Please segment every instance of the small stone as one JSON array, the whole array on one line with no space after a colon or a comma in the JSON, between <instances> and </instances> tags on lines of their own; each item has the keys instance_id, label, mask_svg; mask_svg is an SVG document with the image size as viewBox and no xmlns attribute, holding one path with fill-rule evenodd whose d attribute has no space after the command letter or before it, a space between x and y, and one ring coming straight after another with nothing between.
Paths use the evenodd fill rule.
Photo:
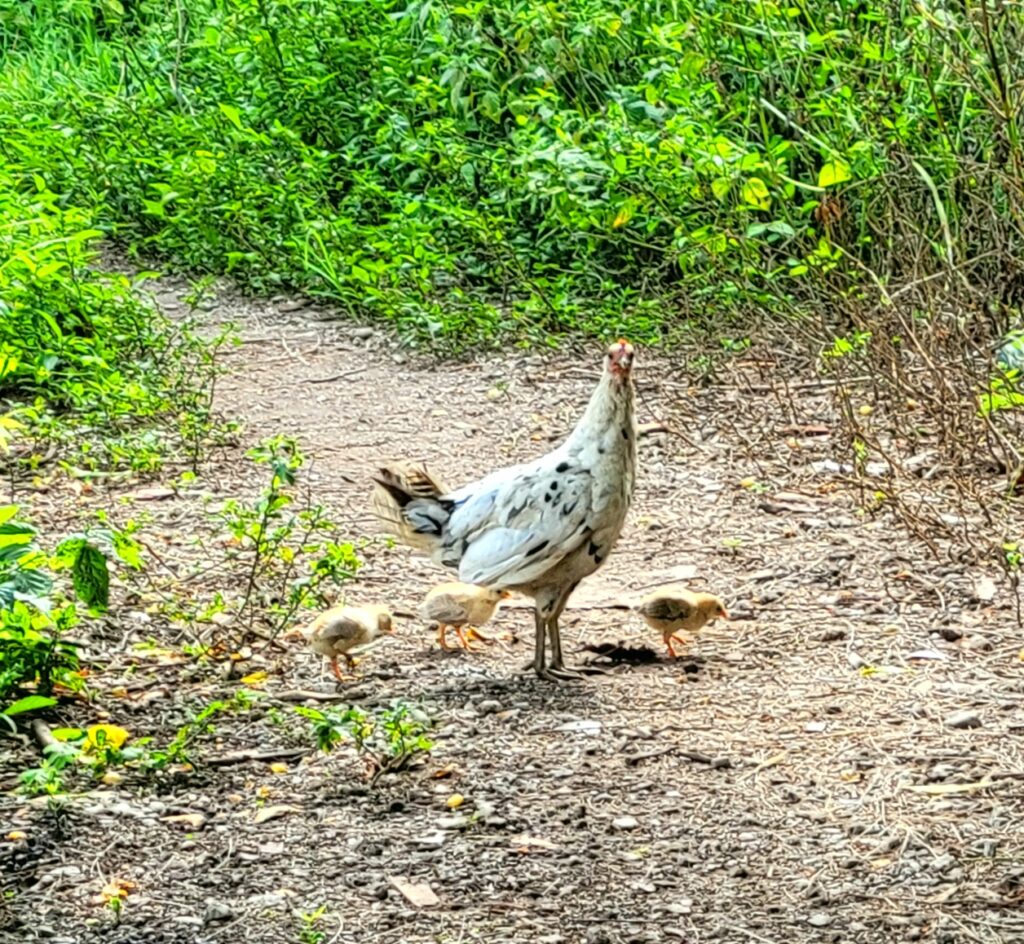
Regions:
<instances>
[{"instance_id":1,"label":"small stone","mask_svg":"<svg viewBox=\"0 0 1024 944\"><path fill-rule=\"evenodd\" d=\"M949 715L945 718L944 723L947 727L957 729L963 729L980 727L982 723L981 719L976 712L969 710L960 710Z\"/></svg>"},{"instance_id":2,"label":"small stone","mask_svg":"<svg viewBox=\"0 0 1024 944\"><path fill-rule=\"evenodd\" d=\"M436 830L415 838L411 842L417 847L423 849L439 849L444 844L446 837L444 832L440 830Z\"/></svg>"},{"instance_id":3,"label":"small stone","mask_svg":"<svg viewBox=\"0 0 1024 944\"><path fill-rule=\"evenodd\" d=\"M479 715L483 716L496 713L502 711L504 707L501 702L492 699L482 701L476 705L476 710Z\"/></svg>"},{"instance_id":4,"label":"small stone","mask_svg":"<svg viewBox=\"0 0 1024 944\"><path fill-rule=\"evenodd\" d=\"M819 912L808 916L807 923L814 927L824 928L830 925L832 921L832 917L826 913Z\"/></svg>"},{"instance_id":5,"label":"small stone","mask_svg":"<svg viewBox=\"0 0 1024 944\"><path fill-rule=\"evenodd\" d=\"M300 310L308 305L308 300L299 298L297 299L291 299L278 304L278 310L285 313Z\"/></svg>"},{"instance_id":6,"label":"small stone","mask_svg":"<svg viewBox=\"0 0 1024 944\"><path fill-rule=\"evenodd\" d=\"M953 856L948 854L944 854L936 858L932 861L930 866L933 871L946 872L955 865L955 860Z\"/></svg>"},{"instance_id":7,"label":"small stone","mask_svg":"<svg viewBox=\"0 0 1024 944\"><path fill-rule=\"evenodd\" d=\"M949 779L957 774L957 768L950 764L946 763L937 763L930 768L927 775L928 782L941 782Z\"/></svg>"},{"instance_id":8,"label":"small stone","mask_svg":"<svg viewBox=\"0 0 1024 944\"><path fill-rule=\"evenodd\" d=\"M203 917L203 924L206 925L222 921L230 920L234 918L235 914L232 908L227 904L214 900L210 900L207 904Z\"/></svg>"},{"instance_id":9,"label":"small stone","mask_svg":"<svg viewBox=\"0 0 1024 944\"><path fill-rule=\"evenodd\" d=\"M462 829L468 825L469 821L468 817L461 815L445 816L439 818L437 822L438 827L442 830Z\"/></svg>"},{"instance_id":10,"label":"small stone","mask_svg":"<svg viewBox=\"0 0 1024 944\"><path fill-rule=\"evenodd\" d=\"M980 652L989 651L993 648L992 643L988 638L978 635L973 635L965 637L961 640L960 645L961 649L971 651L978 651Z\"/></svg>"},{"instance_id":11,"label":"small stone","mask_svg":"<svg viewBox=\"0 0 1024 944\"><path fill-rule=\"evenodd\" d=\"M567 722L559 726L556 730L566 732L580 733L590 736L596 736L601 732L602 724L599 720L582 719Z\"/></svg>"},{"instance_id":12,"label":"small stone","mask_svg":"<svg viewBox=\"0 0 1024 944\"><path fill-rule=\"evenodd\" d=\"M372 327L364 326L352 328L350 333L353 338L361 340L365 340L374 336L375 332Z\"/></svg>"},{"instance_id":13,"label":"small stone","mask_svg":"<svg viewBox=\"0 0 1024 944\"><path fill-rule=\"evenodd\" d=\"M628 815L613 818L612 825L615 830L625 831L632 830L638 827L639 823L635 817Z\"/></svg>"}]
</instances>

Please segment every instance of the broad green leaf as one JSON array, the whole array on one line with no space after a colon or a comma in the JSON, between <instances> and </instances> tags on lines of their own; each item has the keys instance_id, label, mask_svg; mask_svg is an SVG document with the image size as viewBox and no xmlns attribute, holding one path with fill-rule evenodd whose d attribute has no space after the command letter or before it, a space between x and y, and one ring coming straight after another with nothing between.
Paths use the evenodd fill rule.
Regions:
<instances>
[{"instance_id":1,"label":"broad green leaf","mask_svg":"<svg viewBox=\"0 0 1024 944\"><path fill-rule=\"evenodd\" d=\"M825 188L837 185L851 178L851 172L848 164L838 159L825 163L819 172L818 179L818 186Z\"/></svg>"},{"instance_id":2,"label":"broad green leaf","mask_svg":"<svg viewBox=\"0 0 1024 944\"><path fill-rule=\"evenodd\" d=\"M752 178L744 183L742 191L742 200L747 204L762 209L769 209L771 202L771 198L766 184L760 178Z\"/></svg>"},{"instance_id":3,"label":"broad green leaf","mask_svg":"<svg viewBox=\"0 0 1024 944\"><path fill-rule=\"evenodd\" d=\"M9 521L18 513L19 506L15 504L8 504L10 505L0 506L0 525Z\"/></svg>"},{"instance_id":4,"label":"broad green leaf","mask_svg":"<svg viewBox=\"0 0 1024 944\"><path fill-rule=\"evenodd\" d=\"M58 704L57 699L52 698L39 695L31 695L20 699L7 706L2 713L6 715L10 716L54 706Z\"/></svg>"},{"instance_id":5,"label":"broad green leaf","mask_svg":"<svg viewBox=\"0 0 1024 944\"><path fill-rule=\"evenodd\" d=\"M729 178L723 177L714 179L711 183L711 189L714 196L720 200L725 198L730 191L732 182Z\"/></svg>"},{"instance_id":6,"label":"broad green leaf","mask_svg":"<svg viewBox=\"0 0 1024 944\"><path fill-rule=\"evenodd\" d=\"M240 118L240 112L238 108L228 104L220 103L218 108L238 130L244 130Z\"/></svg>"},{"instance_id":7,"label":"broad green leaf","mask_svg":"<svg viewBox=\"0 0 1024 944\"><path fill-rule=\"evenodd\" d=\"M83 543L76 555L72 570L72 576L75 593L88 607L105 610L109 604L109 575L106 559L102 553L91 544Z\"/></svg>"}]
</instances>

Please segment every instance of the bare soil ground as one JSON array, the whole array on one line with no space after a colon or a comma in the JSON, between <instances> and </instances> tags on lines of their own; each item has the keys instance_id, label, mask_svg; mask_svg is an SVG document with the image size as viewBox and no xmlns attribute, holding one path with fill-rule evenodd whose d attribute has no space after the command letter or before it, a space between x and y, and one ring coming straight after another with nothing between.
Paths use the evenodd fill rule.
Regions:
<instances>
[{"instance_id":1,"label":"bare soil ground","mask_svg":"<svg viewBox=\"0 0 1024 944\"><path fill-rule=\"evenodd\" d=\"M263 667L267 698L248 711L220 715L196 751L196 772L103 785L56 803L15 794L16 773L39 762L35 744L5 739L0 774L1 941L193 944L238 941L314 944L446 942L769 942L1008 942L1024 940L1024 756L1024 666L1014 600L999 571L935 559L890 521L858 513L859 494L817 463L831 457L834 418L827 389L792 378L795 398L755 397L737 375L694 389L670 357L640 356L641 421L660 419L678 431L643 438L637 500L624 537L605 568L583 586L563 621L570 662L591 658L582 645L616 641L653 648L658 658L575 684L551 685L517 673L533 652L530 610L508 605L489 628L514 637L477 654L443 653L417 619L400 619L397 636L371 648L343 698L370 706L398 698L422 705L436 721L435 747L426 765L367 785L360 762L345 751L319 754L290 718L295 690L334 691L312 654L258 650L236 675ZM531 356L512 351L464 363L432 363L400 349L389 337L283 302L248 302L227 295L209 317L238 320L245 343L233 350L218 392L220 408L245 420L242 447L279 432L297 436L313 465L305 481L354 538L370 532L368 474L382 458L422 457L453 484L545 451L568 431L591 391L600 351ZM122 599L89 641L94 699L68 702L49 722L84 726L100 718L166 740L196 707L236 691L241 682L193 659L147 658L140 641L180 651L182 630ZM123 507L150 517L144 535L173 578L210 534L198 496L254 498L264 479L239 450L225 449L205 468L197 488L146 501L137 482L76 494L63 485L15 494L36 521L56 531L93 507ZM634 614L608 606L664 579L679 578L724 595L735 619L704 632L675 664ZM374 541L348 597L412 612L427 588L446 575L401 548ZM268 760L216 765L215 760L240 749L282 750L288 770L275 774ZM417 909L392 880L429 883L440 904ZM97 897L113 879L134 883L117 918ZM183 284L167 279L157 293L168 310L179 310ZM456 791L466 798L457 824L445 801ZM179 592L211 593L216 572ZM282 806L277 818L255 821L268 806Z\"/></svg>"}]
</instances>

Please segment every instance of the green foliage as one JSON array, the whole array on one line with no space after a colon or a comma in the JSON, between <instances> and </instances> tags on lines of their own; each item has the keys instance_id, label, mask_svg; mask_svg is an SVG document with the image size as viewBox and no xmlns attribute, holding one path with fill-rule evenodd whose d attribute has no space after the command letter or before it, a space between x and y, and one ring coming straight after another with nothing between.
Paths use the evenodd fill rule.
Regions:
<instances>
[{"instance_id":1,"label":"green foliage","mask_svg":"<svg viewBox=\"0 0 1024 944\"><path fill-rule=\"evenodd\" d=\"M335 543L333 537L338 529L321 504L313 503L307 493L304 504L296 508L298 478L305 461L295 439L275 435L246 452L249 459L270 469L269 482L253 505L231 498L216 512L236 544L249 561L242 599L238 605L238 612L251 622L257 604L275 634L287 626L301 608L321 601L323 589L352 580L361 564L351 543Z\"/></svg>"},{"instance_id":2,"label":"green foliage","mask_svg":"<svg viewBox=\"0 0 1024 944\"><path fill-rule=\"evenodd\" d=\"M667 6L619 0L574 0L558 5L525 0L448 5L422 0L374 0L358 4L297 4L288 0L187 0L172 10L153 2L72 7L41 0L0 6L0 155L27 171L17 182L42 207L96 207L97 215L70 216L60 234L73 248L97 222L140 254L155 253L195 270L229 273L259 291L289 284L332 300L348 313L389 319L411 335L453 348L508 337L546 341L566 331L604 334L625 329L640 342L673 337L690 322L718 325L763 310L790 317L858 301L866 277L880 287L974 259L973 278L999 280L1006 260L1020 255L1016 182L1022 157L1014 93L1024 69L1018 50L1024 15L1014 4L980 8L831 0L812 6L684 0ZM73 348L74 318L65 310L42 350ZM32 263L49 278L64 278L62 246ZM30 380L47 363L34 353L19 371Z\"/></svg>"},{"instance_id":3,"label":"green foliage","mask_svg":"<svg viewBox=\"0 0 1024 944\"><path fill-rule=\"evenodd\" d=\"M157 468L180 435L158 439L144 430L162 423L174 427L181 412L202 406L216 345L209 349L191 334L187 325L172 325L139 300L129 279L95 271L96 245L104 233L94 225L94 210L69 202L69 194L53 192L32 163L38 155L31 140L21 140L21 149L0 142L0 401L7 401L10 410L3 419L2 451L8 451L19 434L62 441L76 448L80 464L90 468L128 468L142 472ZM5 91L0 78L0 102Z\"/></svg>"},{"instance_id":4,"label":"green foliage","mask_svg":"<svg viewBox=\"0 0 1024 944\"><path fill-rule=\"evenodd\" d=\"M0 705L20 686L32 682L43 696L48 695L56 682L74 690L81 688L76 647L60 638L80 620L74 603L63 602L55 606L53 574L70 569L74 594L90 611L101 612L109 604L108 554L138 570L142 565L139 547L127 531L96 527L61 541L52 557L44 554L35 543L36 529L17 519L17 505L0 506ZM46 706L25 697L3 710L8 715Z\"/></svg>"},{"instance_id":5,"label":"green foliage","mask_svg":"<svg viewBox=\"0 0 1024 944\"><path fill-rule=\"evenodd\" d=\"M368 764L374 781L384 772L399 771L407 767L414 758L430 752L434 745L425 734L432 725L426 714L420 709L399 701L386 708L378 709L371 713L358 707L313 709L302 707L293 709L297 714L309 720L316 745L321 751L330 752L341 743L351 743Z\"/></svg>"},{"instance_id":6,"label":"green foliage","mask_svg":"<svg viewBox=\"0 0 1024 944\"><path fill-rule=\"evenodd\" d=\"M193 749L200 740L211 736L217 731L213 720L221 713L248 710L256 694L241 689L232 698L208 703L190 717L163 746L156 746L155 738L148 736L133 738L127 730L113 725L94 725L87 729L70 728L56 729L53 733L59 743L44 748L44 759L41 767L25 770L19 777L22 791L32 795L44 793L55 794L63 791L72 766L96 781L113 769L132 771L148 777L175 767L191 769L199 764Z\"/></svg>"}]
</instances>

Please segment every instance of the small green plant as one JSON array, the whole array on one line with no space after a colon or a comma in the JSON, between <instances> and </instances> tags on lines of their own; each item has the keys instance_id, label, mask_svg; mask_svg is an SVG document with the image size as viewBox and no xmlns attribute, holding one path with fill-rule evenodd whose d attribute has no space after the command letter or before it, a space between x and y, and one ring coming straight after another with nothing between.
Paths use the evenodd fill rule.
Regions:
<instances>
[{"instance_id":1,"label":"small green plant","mask_svg":"<svg viewBox=\"0 0 1024 944\"><path fill-rule=\"evenodd\" d=\"M395 702L389 707L368 712L358 707L314 709L302 707L294 709L297 714L309 720L316 745L321 751L330 752L341 743L351 743L355 749L366 761L373 784L383 773L400 771L408 767L414 759L431 751L434 745L426 735L431 726L430 718L420 709L402 702Z\"/></svg>"},{"instance_id":2,"label":"small green plant","mask_svg":"<svg viewBox=\"0 0 1024 944\"><path fill-rule=\"evenodd\" d=\"M185 722L165 745L157 747L153 736L133 738L129 731L116 725L98 724L85 728L58 728L52 732L58 743L44 748L44 759L40 767L24 771L20 776L21 790L30 794L61 792L72 766L87 773L93 779L101 779L111 770L120 768L149 776L174 767L188 769L196 767L195 746L201 739L210 737L216 730L214 720L220 713L246 711L260 695L240 688L230 699L213 701L204 706Z\"/></svg>"},{"instance_id":3,"label":"small green plant","mask_svg":"<svg viewBox=\"0 0 1024 944\"><path fill-rule=\"evenodd\" d=\"M270 468L270 480L253 506L232 498L216 513L248 562L238 613L251 627L257 608L275 635L288 625L298 611L311 602L319 602L325 587L340 584L353 578L360 564L352 543L336 543L331 538L338 531L321 504L314 504L307 498L304 506L296 508L298 476L305 459L293 438L278 436L262 441L246 455L256 463Z\"/></svg>"},{"instance_id":4,"label":"small green plant","mask_svg":"<svg viewBox=\"0 0 1024 944\"><path fill-rule=\"evenodd\" d=\"M308 914L303 912L298 915L302 925L298 934L298 944L322 944L326 936L318 927L327 910L327 906L323 905Z\"/></svg>"}]
</instances>

